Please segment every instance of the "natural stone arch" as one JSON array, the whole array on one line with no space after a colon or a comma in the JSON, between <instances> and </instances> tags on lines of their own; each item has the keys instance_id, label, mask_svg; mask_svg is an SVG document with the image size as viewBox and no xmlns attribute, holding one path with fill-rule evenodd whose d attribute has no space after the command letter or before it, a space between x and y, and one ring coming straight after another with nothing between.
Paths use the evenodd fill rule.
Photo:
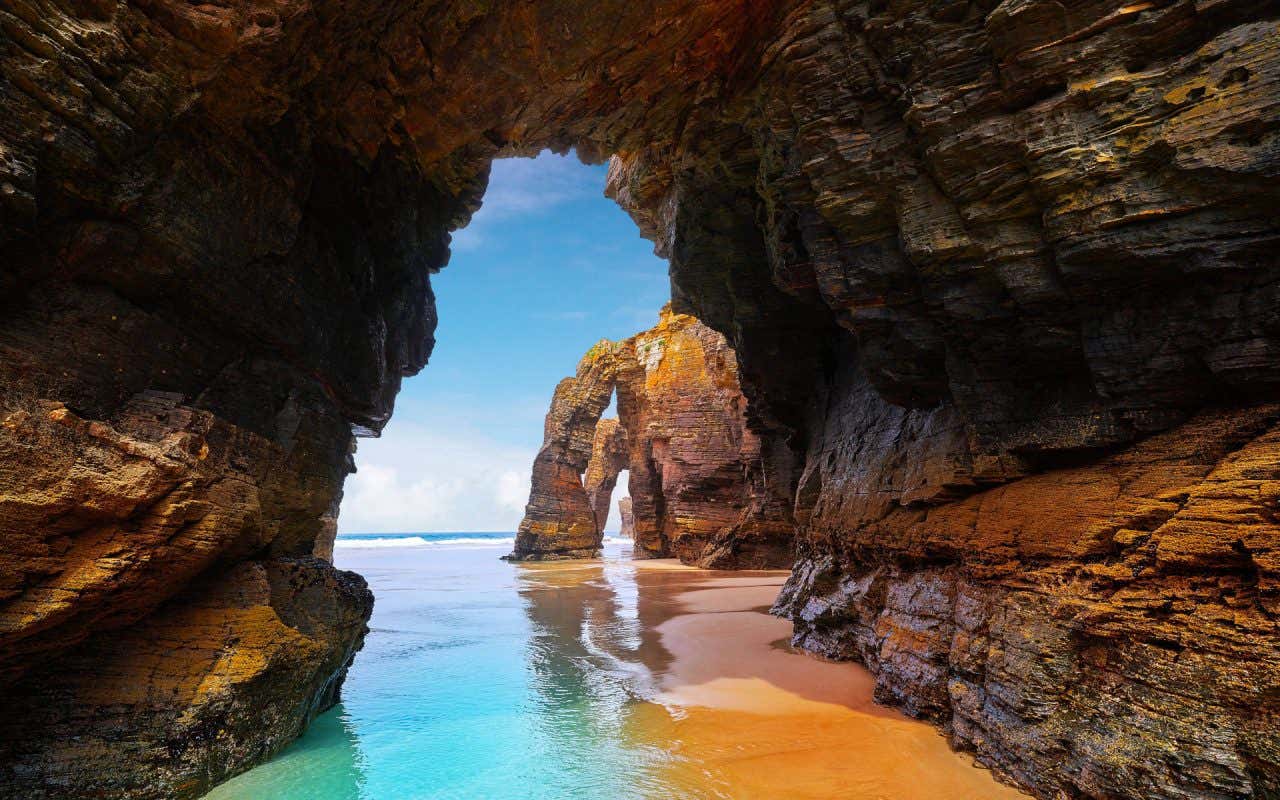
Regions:
<instances>
[{"instance_id":1,"label":"natural stone arch","mask_svg":"<svg viewBox=\"0 0 1280 800\"><path fill-rule=\"evenodd\" d=\"M4 6L0 103L0 305L0 446L6 489L0 661L13 721L0 735L4 789L36 798L30 781L57 771L78 787L131 760L100 730L77 725L65 698L115 707L143 740L193 743L120 777L117 793L198 789L280 748L330 692L360 634L360 587L309 556L326 534L349 466L351 435L381 429L401 379L426 363L435 324L428 275L446 262L448 235L477 204L490 158L574 145L590 159L617 152L610 189L671 260L674 299L732 341L755 425L787 444L767 457L770 485L794 486L806 557L793 587L804 640L878 669L883 697L952 722L955 737L1038 793L1169 797L1181 790L1153 752L1193 750L1213 765L1209 791L1229 796L1276 792L1274 670L1237 677L1231 664L1275 664L1276 528L1259 481L1268 482L1277 376L1275 13L1263 2L1080 3L650 2L365 5L249 2L229 7L9 0ZM275 673L218 674L212 645L157 672L227 678L222 694L178 693L168 706L134 702L127 670L105 676L73 665L128 665L127 641L143 652L189 610L232 624L250 606L314 643L320 658L271 661L273 640L252 629ZM987 488L1043 471L1050 481L1106 481L1119 467L1098 454L1180 424L1203 406L1227 402L1242 408L1180 429L1203 447L1133 455L1179 464L1178 485L1117 496L1143 511L1066 500L1081 517L1060 525L1057 509L1019 508L984 525L991 538L951 547L1004 493ZM1210 696L1173 714L1140 709L1163 743L1146 752L1121 715L1071 704L1107 681L1167 697L1189 683L1211 683ZM925 636L867 638L868 618L908 631L923 624L896 601L927 595L932 618L979 643L961 653ZM250 686L278 720L265 741L229 708ZM974 653L1005 651L1024 628L1043 635L1043 661L996 663ZM1134 744L1149 773L1120 770L1085 732ZM1189 593L1188 576L1201 576L1193 609L1174 604L1157 625L1143 609ZM312 630L293 606L303 596L333 600ZM1205 708L1230 744L1202 751ZM208 727L242 731L228 743L188 735ZM1008 609L1030 609L1020 630L999 627ZM1062 607L1043 605L1045 587L1065 587ZM1243 532L1204 519L1253 520ZM1105 519L1134 523L1105 536ZM1166 664L1170 644L1192 655ZM1037 663L1074 665L1049 676Z\"/></svg>"},{"instance_id":2,"label":"natural stone arch","mask_svg":"<svg viewBox=\"0 0 1280 800\"><path fill-rule=\"evenodd\" d=\"M769 478L783 474L772 469L766 454L787 448L776 434L754 432L747 423L747 401L740 381L736 356L724 336L668 305L660 311L658 324L619 343L600 341L582 357L574 377L565 378L556 388L545 422L544 442L534 462L530 497L511 559L544 560L598 556L611 496L618 474L626 468L629 479L628 526L638 558L677 557L685 563L714 568L785 568L791 565L795 527L791 512L791 484L769 485ZM618 419L600 417L611 393L617 396ZM589 456L586 449L589 431L592 438Z\"/></svg>"},{"instance_id":3,"label":"natural stone arch","mask_svg":"<svg viewBox=\"0 0 1280 800\"><path fill-rule=\"evenodd\" d=\"M603 534L608 518L614 490L622 473L627 471L629 451L627 432L618 419L610 417L601 419L596 427L591 458L583 477L583 482L598 530Z\"/></svg>"}]
</instances>

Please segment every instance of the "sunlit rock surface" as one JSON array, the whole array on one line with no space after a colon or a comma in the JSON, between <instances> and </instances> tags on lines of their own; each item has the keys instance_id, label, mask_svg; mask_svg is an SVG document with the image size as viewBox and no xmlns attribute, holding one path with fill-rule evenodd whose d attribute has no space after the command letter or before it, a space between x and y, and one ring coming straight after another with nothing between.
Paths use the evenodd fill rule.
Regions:
<instances>
[{"instance_id":1,"label":"sunlit rock surface","mask_svg":"<svg viewBox=\"0 0 1280 800\"><path fill-rule=\"evenodd\" d=\"M583 476L583 482L598 530L603 531L608 519L612 496L621 472L627 469L629 456L627 433L617 418L601 418L596 426L591 456Z\"/></svg>"},{"instance_id":2,"label":"sunlit rock surface","mask_svg":"<svg viewBox=\"0 0 1280 800\"><path fill-rule=\"evenodd\" d=\"M608 424L602 424L601 417L613 394L619 361L628 357L625 346L601 339L584 355L574 376L563 379L556 388L544 425L544 439L531 471L531 491L525 514L519 526L513 553L509 557L514 560L550 560L594 557L599 554L603 521L598 518L598 501L589 494L583 479L598 445L598 455L591 481L593 494L605 494L603 501L607 507L608 495L603 489L607 467L602 463L609 448L618 444L608 441ZM617 473L615 469L610 480L616 481Z\"/></svg>"},{"instance_id":3,"label":"sunlit rock surface","mask_svg":"<svg viewBox=\"0 0 1280 800\"><path fill-rule=\"evenodd\" d=\"M953 740L1043 796L1269 797L1276 790L1276 687L1280 685L1276 622L1280 593L1275 513L1280 495L1280 406L1264 405L1245 410L1210 411L1115 455L1080 466L1054 469L947 504L907 507L885 500L857 509L819 503L800 546L804 555L775 609L796 621L795 642L828 656L861 660L877 674L876 698L945 724Z\"/></svg>"},{"instance_id":4,"label":"sunlit rock surface","mask_svg":"<svg viewBox=\"0 0 1280 800\"><path fill-rule=\"evenodd\" d=\"M687 315L673 313L669 307L662 310L658 325L627 340L635 361L632 370L619 370L619 415L631 445L629 493L631 497L636 553L651 557L677 557L686 563L715 568L777 568L791 565L793 526L790 514L790 484L771 487L765 453L770 443L749 428L736 360L724 337Z\"/></svg>"},{"instance_id":5,"label":"sunlit rock surface","mask_svg":"<svg viewBox=\"0 0 1280 800\"><path fill-rule=\"evenodd\" d=\"M574 146L591 160L615 153L609 189L670 260L675 305L725 336L736 357L748 428L762 438L762 479L797 523L800 561L787 604L805 644L862 659L883 674L883 698L936 719L984 761L1044 797L1249 798L1280 793L1277 731L1274 447L1258 419L1280 396L1280 187L1280 42L1275 4L1256 0L1081 2L638 1L336 5L328 0L209 4L0 1L0 538L0 674L12 708L43 696L51 710L3 729L0 795L183 797L268 755L306 713L239 725L234 708L166 690L206 668L157 660L155 702L135 703L137 687L90 668L98 641L142 653L164 615L202 608L190 588L235 583L254 565L324 555L355 435L375 434L387 420L401 378L426 364L436 320L428 275L447 263L448 235L476 208L492 157ZM362 626L335 623L320 658L281 660L295 709L323 702ZM59 755L63 720L115 718L100 759ZM323 593L349 621L363 602L337 588L350 579L308 559ZM183 709L230 733L184 749ZM1182 508L1134 521L1128 498ZM203 634L176 627L172 647L200 649ZM1135 458L1169 462L1133 481ZM800 611L836 593L830 616ZM231 636L219 658L251 649Z\"/></svg>"},{"instance_id":6,"label":"sunlit rock surface","mask_svg":"<svg viewBox=\"0 0 1280 800\"><path fill-rule=\"evenodd\" d=\"M622 470L629 470L629 523L624 526L634 540L637 556L679 558L686 563L723 568L775 568L790 565L794 527L790 517L790 485L771 491L762 438L746 426L746 400L739 383L736 360L724 337L687 315L676 314L666 306L656 326L617 344L602 340L584 356L575 375L557 386L546 420L544 444L534 464L530 499L512 557L523 561L592 556L598 552L616 479ZM599 418L615 390L619 418ZM584 459L586 431L594 431L588 458Z\"/></svg>"}]
</instances>

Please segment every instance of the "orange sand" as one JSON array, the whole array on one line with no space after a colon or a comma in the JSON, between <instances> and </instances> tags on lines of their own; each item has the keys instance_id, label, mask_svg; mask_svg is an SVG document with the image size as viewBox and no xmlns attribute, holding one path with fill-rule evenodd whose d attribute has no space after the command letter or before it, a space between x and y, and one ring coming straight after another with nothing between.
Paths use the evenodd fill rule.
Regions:
<instances>
[{"instance_id":1,"label":"orange sand","mask_svg":"<svg viewBox=\"0 0 1280 800\"><path fill-rule=\"evenodd\" d=\"M687 612L658 625L662 646L674 656L661 680L657 702L637 708L632 729L649 741L664 741L676 759L667 766L662 783L681 788L684 797L773 798L848 798L855 800L968 800L1026 797L1021 792L996 782L988 771L975 767L967 757L953 752L936 729L872 702L873 676L857 665L829 662L776 646L791 633L790 623L749 609L771 604L785 576L712 578L675 598Z\"/></svg>"},{"instance_id":2,"label":"orange sand","mask_svg":"<svg viewBox=\"0 0 1280 800\"><path fill-rule=\"evenodd\" d=\"M581 644L586 658L628 685L638 701L627 705L622 729L630 745L652 756L633 778L637 793L655 800L691 800L698 798L830 800L1001 800L1027 797L951 750L937 729L872 702L874 678L859 665L826 661L788 648L791 624L761 611L773 603L786 572L710 572L667 561L549 562L522 566L521 582L535 619L558 630L564 642Z\"/></svg>"}]
</instances>

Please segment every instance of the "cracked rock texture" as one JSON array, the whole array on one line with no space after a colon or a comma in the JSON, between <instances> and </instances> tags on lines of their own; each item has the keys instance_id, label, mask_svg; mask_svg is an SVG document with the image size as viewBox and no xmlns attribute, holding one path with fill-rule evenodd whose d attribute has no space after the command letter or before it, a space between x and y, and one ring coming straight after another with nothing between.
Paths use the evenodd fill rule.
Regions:
<instances>
[{"instance_id":1,"label":"cracked rock texture","mask_svg":"<svg viewBox=\"0 0 1280 800\"><path fill-rule=\"evenodd\" d=\"M511 560L554 560L596 557L601 547L603 521L598 513L603 502L606 515L610 492L619 470L610 468L618 446L625 446L625 438L620 442L612 440L618 426L600 418L613 395L619 361L627 357L623 346L602 339L582 357L575 376L563 379L556 388L544 425L544 440L532 467L530 499L517 533ZM590 475L589 485L584 485L584 472Z\"/></svg>"},{"instance_id":2,"label":"cracked rock texture","mask_svg":"<svg viewBox=\"0 0 1280 800\"><path fill-rule=\"evenodd\" d=\"M786 483L781 493L768 484L766 454L772 438L754 433L746 423L746 400L740 385L736 358L724 337L688 315L674 313L669 306L662 310L658 324L626 341L634 359L629 369L619 370L619 416L631 444L629 482L636 554L648 557L677 557L686 563L713 568L783 568L791 564L793 527Z\"/></svg>"},{"instance_id":3,"label":"cracked rock texture","mask_svg":"<svg viewBox=\"0 0 1280 800\"><path fill-rule=\"evenodd\" d=\"M912 507L887 504L853 522L840 521L841 509L819 510L801 547L805 554L775 607L796 622L796 643L831 657L859 659L876 673L876 699L944 724L955 741L1043 797L1272 797L1279 788L1277 737L1280 658L1275 651L1280 595L1280 551L1275 528L1280 489L1280 406L1266 405L1244 410L1204 412L1178 427L1088 465L1051 470L941 505Z\"/></svg>"},{"instance_id":4,"label":"cracked rock texture","mask_svg":"<svg viewBox=\"0 0 1280 800\"><path fill-rule=\"evenodd\" d=\"M0 729L0 795L186 797L270 754L326 701L360 635L368 597L325 563L355 435L377 434L389 416L400 379L426 364L436 320L429 275L447 263L449 236L477 207L492 157L574 148L590 161L614 154L608 188L670 262L674 308L724 335L735 359L746 429L760 441L756 519L794 523L798 567L784 603L802 644L866 662L880 676L882 698L933 719L1000 773L1043 797L1246 798L1278 794L1276 530L1271 404L1280 400L1280 10L1265 0L870 2L854 0L554 0L508 3L234 0L220 5L102 0L0 0L0 690L24 724ZM560 452L539 468L580 487L599 413ZM634 495L640 547L683 546ZM234 632L246 613L284 652L268 654ZM73 754L64 734L84 719L111 725ZM146 678L121 679L127 664L163 651ZM242 652L264 672L229 667ZM222 621L174 625L185 613Z\"/></svg>"},{"instance_id":5,"label":"cracked rock texture","mask_svg":"<svg viewBox=\"0 0 1280 800\"><path fill-rule=\"evenodd\" d=\"M591 457L582 478L598 531L602 531L607 522L613 492L620 473L627 468L629 455L626 431L616 418L601 418L596 426Z\"/></svg>"}]
</instances>

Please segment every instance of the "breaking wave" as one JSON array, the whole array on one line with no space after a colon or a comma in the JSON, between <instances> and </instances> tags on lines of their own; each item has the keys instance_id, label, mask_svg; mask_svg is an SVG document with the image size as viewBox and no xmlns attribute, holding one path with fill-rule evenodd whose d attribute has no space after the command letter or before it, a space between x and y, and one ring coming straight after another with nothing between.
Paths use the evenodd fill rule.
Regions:
<instances>
[{"instance_id":1,"label":"breaking wave","mask_svg":"<svg viewBox=\"0 0 1280 800\"><path fill-rule=\"evenodd\" d=\"M479 535L475 534L397 534L377 535L356 534L352 535L339 535L335 541L335 548L492 548L513 547L515 540L514 534ZM632 539L606 535L603 544L632 544Z\"/></svg>"}]
</instances>

